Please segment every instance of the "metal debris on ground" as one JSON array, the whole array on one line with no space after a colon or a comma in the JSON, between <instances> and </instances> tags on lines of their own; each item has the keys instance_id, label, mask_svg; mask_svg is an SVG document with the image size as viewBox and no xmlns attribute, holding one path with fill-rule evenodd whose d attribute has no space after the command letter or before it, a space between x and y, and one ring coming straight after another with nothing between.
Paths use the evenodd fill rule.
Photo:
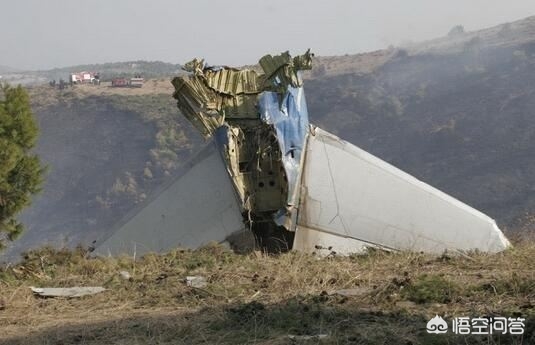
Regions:
<instances>
[{"instance_id":1,"label":"metal debris on ground","mask_svg":"<svg viewBox=\"0 0 535 345\"><path fill-rule=\"evenodd\" d=\"M203 288L207 286L207 283L206 278L205 278L201 276L187 276L185 279L186 285L191 287L198 288Z\"/></svg>"},{"instance_id":2,"label":"metal debris on ground","mask_svg":"<svg viewBox=\"0 0 535 345\"><path fill-rule=\"evenodd\" d=\"M42 297L81 297L87 295L91 295L99 293L107 290L102 287L80 287L58 288L42 288L30 287L33 293Z\"/></svg>"}]
</instances>

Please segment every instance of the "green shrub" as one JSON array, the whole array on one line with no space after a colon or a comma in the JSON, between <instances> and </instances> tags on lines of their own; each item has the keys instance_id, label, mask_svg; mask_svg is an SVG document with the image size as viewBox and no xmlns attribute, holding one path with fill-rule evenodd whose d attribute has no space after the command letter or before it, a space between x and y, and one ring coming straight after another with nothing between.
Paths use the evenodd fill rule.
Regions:
<instances>
[{"instance_id":1,"label":"green shrub","mask_svg":"<svg viewBox=\"0 0 535 345\"><path fill-rule=\"evenodd\" d=\"M418 277L406 287L402 291L401 296L416 303L449 303L459 292L460 288L453 282L439 275L429 275L425 274Z\"/></svg>"}]
</instances>

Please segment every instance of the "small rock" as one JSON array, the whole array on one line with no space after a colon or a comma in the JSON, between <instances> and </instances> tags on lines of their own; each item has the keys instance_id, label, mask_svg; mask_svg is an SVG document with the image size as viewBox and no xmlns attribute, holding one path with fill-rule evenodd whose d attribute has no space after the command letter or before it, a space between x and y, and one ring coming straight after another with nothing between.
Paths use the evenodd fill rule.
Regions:
<instances>
[{"instance_id":1,"label":"small rock","mask_svg":"<svg viewBox=\"0 0 535 345\"><path fill-rule=\"evenodd\" d=\"M122 279L123 278L124 280L128 280L132 279L132 278L129 272L125 271L120 271L119 273Z\"/></svg>"}]
</instances>

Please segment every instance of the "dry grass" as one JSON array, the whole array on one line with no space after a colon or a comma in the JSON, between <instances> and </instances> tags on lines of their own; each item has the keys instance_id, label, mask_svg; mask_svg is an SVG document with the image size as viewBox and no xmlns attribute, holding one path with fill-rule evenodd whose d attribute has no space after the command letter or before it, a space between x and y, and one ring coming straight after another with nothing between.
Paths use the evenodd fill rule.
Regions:
<instances>
[{"instance_id":1,"label":"dry grass","mask_svg":"<svg viewBox=\"0 0 535 345\"><path fill-rule=\"evenodd\" d=\"M245 255L234 254L218 246L210 246L196 251L176 250L165 255L148 255L135 261L130 258L90 258L84 250L66 251L43 250L31 253L18 265L0 269L0 344L286 344L291 343L342 344L531 344L535 342L534 310L535 300L535 245L525 243L503 253L495 255L472 253L464 257L443 256L436 257L415 253L392 253L374 252L360 256L324 258L294 252L276 256L269 256L256 253ZM500 338L431 336L425 332L426 321L437 313L448 319L460 316L521 316L528 319L526 333L522 338L505 335ZM77 299L39 298L32 295L29 286L78 286L104 286L109 290L100 294ZM207 278L208 286L201 289L186 286L183 280L188 275L200 275ZM328 334L324 339L290 339L287 335L313 335ZM354 289L355 296L342 296L334 292L342 289ZM125 270L133 276L125 281L118 273Z\"/></svg>"}]
</instances>

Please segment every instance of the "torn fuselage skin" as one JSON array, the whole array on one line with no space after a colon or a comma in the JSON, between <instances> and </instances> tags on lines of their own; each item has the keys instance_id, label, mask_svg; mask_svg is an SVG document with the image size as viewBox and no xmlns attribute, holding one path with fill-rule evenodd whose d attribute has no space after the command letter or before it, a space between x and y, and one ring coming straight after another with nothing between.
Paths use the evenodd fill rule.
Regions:
<instances>
[{"instance_id":1,"label":"torn fuselage skin","mask_svg":"<svg viewBox=\"0 0 535 345\"><path fill-rule=\"evenodd\" d=\"M269 251L285 251L292 248L294 233L297 223L297 208L299 204L300 179L309 125L305 99L299 70L311 69L312 54L308 51L303 55L292 58L287 52L276 56L266 55L259 60L263 73L248 69L238 69L226 67L207 67L202 60L195 59L184 66L191 74L187 76L174 78L172 82L175 88L174 96L182 113L205 137L214 137L224 159L238 197L241 202L244 224L253 231L260 247Z\"/></svg>"}]
</instances>

